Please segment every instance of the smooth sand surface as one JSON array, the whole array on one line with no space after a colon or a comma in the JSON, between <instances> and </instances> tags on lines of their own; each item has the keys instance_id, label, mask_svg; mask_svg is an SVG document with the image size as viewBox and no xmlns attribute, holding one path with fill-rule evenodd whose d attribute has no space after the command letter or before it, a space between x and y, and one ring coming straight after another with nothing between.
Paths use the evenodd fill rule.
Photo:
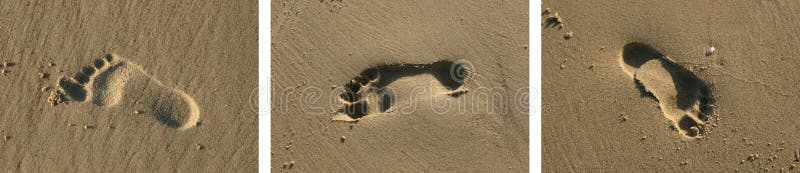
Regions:
<instances>
[{"instance_id":1,"label":"smooth sand surface","mask_svg":"<svg viewBox=\"0 0 800 173\"><path fill-rule=\"evenodd\" d=\"M257 113L250 102L257 78L257 5L255 1L215 1L178 2L168 1L138 2L48 2L4 2L0 9L0 60L6 62L0 69L0 137L0 170L7 172L254 172L257 167Z\"/></svg>"},{"instance_id":2,"label":"smooth sand surface","mask_svg":"<svg viewBox=\"0 0 800 173\"><path fill-rule=\"evenodd\" d=\"M524 172L528 170L528 109L527 105L528 65L528 4L524 1L504 1L486 2L452 1L290 1L272 1L272 147L272 171L325 172L379 172L388 170L402 172L446 171L451 172ZM449 76L450 63L469 64L464 72L472 77L461 84ZM342 88L354 89L352 95L339 95ZM449 109L431 107L448 103L455 106ZM522 96L514 91L525 92Z\"/></svg>"},{"instance_id":3,"label":"smooth sand surface","mask_svg":"<svg viewBox=\"0 0 800 173\"><path fill-rule=\"evenodd\" d=\"M550 14L542 14L543 86L543 172L747 172L766 171L775 172L792 170L798 164L795 152L800 145L797 113L800 55L798 37L800 22L796 13L800 8L800 3L793 1L737 1L733 2L699 1L683 2L661 1L626 1L593 2L573 1L544 1L542 11L549 7ZM551 17L557 12L563 23L560 29ZM706 56L706 50L713 46L717 50L712 56ZM565 35L570 32L572 36L565 40Z\"/></svg>"}]
</instances>

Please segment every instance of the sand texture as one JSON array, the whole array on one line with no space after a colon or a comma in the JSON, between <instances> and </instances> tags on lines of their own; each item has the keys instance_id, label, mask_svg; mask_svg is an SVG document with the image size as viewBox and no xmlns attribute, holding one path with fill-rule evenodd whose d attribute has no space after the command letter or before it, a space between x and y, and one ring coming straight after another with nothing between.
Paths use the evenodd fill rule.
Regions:
<instances>
[{"instance_id":1,"label":"sand texture","mask_svg":"<svg viewBox=\"0 0 800 173\"><path fill-rule=\"evenodd\" d=\"M800 2L792 1L733 1L729 2L703 1L680 2L674 1L594 1L544 1L541 11L542 39L543 97L542 138L543 172L769 172L796 171L800 155L797 151L800 137L796 107L799 100L800 53L798 36ZM714 51L706 54L713 47Z\"/></svg>"},{"instance_id":2,"label":"sand texture","mask_svg":"<svg viewBox=\"0 0 800 173\"><path fill-rule=\"evenodd\" d=\"M208 1L186 2L160 1L136 2L93 2L88 1L68 2L21 2L7 1L0 8L0 57L0 127L0 171L7 172L254 172L257 167L257 114L251 101L257 85L257 5L255 1Z\"/></svg>"},{"instance_id":3,"label":"sand texture","mask_svg":"<svg viewBox=\"0 0 800 173\"><path fill-rule=\"evenodd\" d=\"M336 0L310 1L276 1L272 2L272 147L272 171L325 172L378 172L389 170L400 172L474 172L524 172L528 170L528 109L527 105L528 65L528 27L527 1L472 2L468 1L346 1Z\"/></svg>"}]
</instances>

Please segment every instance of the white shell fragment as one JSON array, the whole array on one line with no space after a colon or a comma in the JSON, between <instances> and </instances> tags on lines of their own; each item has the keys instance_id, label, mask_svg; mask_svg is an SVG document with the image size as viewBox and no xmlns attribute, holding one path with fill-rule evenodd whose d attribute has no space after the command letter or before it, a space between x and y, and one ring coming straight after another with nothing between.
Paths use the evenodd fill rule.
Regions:
<instances>
[{"instance_id":1,"label":"white shell fragment","mask_svg":"<svg viewBox=\"0 0 800 173\"><path fill-rule=\"evenodd\" d=\"M705 54L706 56L710 56L714 54L715 53L715 49L713 46L707 49Z\"/></svg>"}]
</instances>

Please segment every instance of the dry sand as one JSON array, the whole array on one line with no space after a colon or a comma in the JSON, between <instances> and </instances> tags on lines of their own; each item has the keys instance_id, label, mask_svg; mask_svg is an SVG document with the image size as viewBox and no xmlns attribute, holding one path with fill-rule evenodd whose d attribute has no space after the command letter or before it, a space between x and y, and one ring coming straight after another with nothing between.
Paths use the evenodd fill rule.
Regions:
<instances>
[{"instance_id":1,"label":"dry sand","mask_svg":"<svg viewBox=\"0 0 800 173\"><path fill-rule=\"evenodd\" d=\"M543 159L542 163L544 172L724 172L789 171L799 164L796 151L800 145L800 137L797 114L800 55L799 29L800 23L797 15L800 5L797 1L638 1L544 1L542 11L550 8L550 14L542 14L543 119ZM713 46L717 51L706 57L706 50ZM558 25L553 13L558 13L563 26ZM571 38L565 39L566 33L571 33Z\"/></svg>"},{"instance_id":2,"label":"dry sand","mask_svg":"<svg viewBox=\"0 0 800 173\"><path fill-rule=\"evenodd\" d=\"M203 1L178 3L171 1L98 3L88 1L72 2L6 2L0 3L0 61L5 62L0 69L0 130L0 170L10 172L254 172L257 167L257 113L251 108L250 97L257 84L257 10L255 1Z\"/></svg>"},{"instance_id":3,"label":"dry sand","mask_svg":"<svg viewBox=\"0 0 800 173\"><path fill-rule=\"evenodd\" d=\"M526 172L528 168L528 96L516 92L526 92L528 81L528 11L528 4L524 1L471 2L467 1L345 1L339 0L305 1L272 1L272 139L272 171L327 172L376 172L384 170L407 172L445 171L450 172ZM460 107L438 109L430 106L445 103ZM343 88L353 89L351 94L340 95ZM466 78L448 76L449 74L468 74Z\"/></svg>"}]
</instances>

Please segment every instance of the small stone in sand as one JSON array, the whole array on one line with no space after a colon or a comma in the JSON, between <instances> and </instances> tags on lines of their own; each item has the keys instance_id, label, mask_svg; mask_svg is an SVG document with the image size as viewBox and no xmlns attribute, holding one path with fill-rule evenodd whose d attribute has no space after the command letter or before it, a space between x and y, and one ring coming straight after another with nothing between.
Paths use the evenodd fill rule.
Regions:
<instances>
[{"instance_id":1,"label":"small stone in sand","mask_svg":"<svg viewBox=\"0 0 800 173\"><path fill-rule=\"evenodd\" d=\"M136 110L134 110L133 113L137 115L142 113L142 111Z\"/></svg>"},{"instance_id":2,"label":"small stone in sand","mask_svg":"<svg viewBox=\"0 0 800 173\"><path fill-rule=\"evenodd\" d=\"M93 125L84 125L84 129L93 129L96 127Z\"/></svg>"},{"instance_id":3,"label":"small stone in sand","mask_svg":"<svg viewBox=\"0 0 800 173\"><path fill-rule=\"evenodd\" d=\"M45 86L41 88L40 91L43 92L47 92L50 88L51 87Z\"/></svg>"},{"instance_id":4,"label":"small stone in sand","mask_svg":"<svg viewBox=\"0 0 800 173\"><path fill-rule=\"evenodd\" d=\"M48 66L51 67L56 66L56 64L51 62L52 63L48 63Z\"/></svg>"},{"instance_id":5,"label":"small stone in sand","mask_svg":"<svg viewBox=\"0 0 800 173\"><path fill-rule=\"evenodd\" d=\"M564 35L564 39L567 40L571 39L573 36L574 36L572 32L568 32Z\"/></svg>"},{"instance_id":6,"label":"small stone in sand","mask_svg":"<svg viewBox=\"0 0 800 173\"><path fill-rule=\"evenodd\" d=\"M346 137L345 136L341 136L340 138L340 142L344 143L346 139Z\"/></svg>"},{"instance_id":7,"label":"small stone in sand","mask_svg":"<svg viewBox=\"0 0 800 173\"><path fill-rule=\"evenodd\" d=\"M4 137L5 140L10 140L11 138L12 137L7 135L5 136Z\"/></svg>"},{"instance_id":8,"label":"small stone in sand","mask_svg":"<svg viewBox=\"0 0 800 173\"><path fill-rule=\"evenodd\" d=\"M685 162L681 162L680 165L683 166L690 164L689 163L689 161L683 161Z\"/></svg>"},{"instance_id":9,"label":"small stone in sand","mask_svg":"<svg viewBox=\"0 0 800 173\"><path fill-rule=\"evenodd\" d=\"M38 73L38 77L41 79L44 79L49 77L49 73Z\"/></svg>"},{"instance_id":10,"label":"small stone in sand","mask_svg":"<svg viewBox=\"0 0 800 173\"><path fill-rule=\"evenodd\" d=\"M5 69L0 69L0 74L6 74L10 72Z\"/></svg>"},{"instance_id":11,"label":"small stone in sand","mask_svg":"<svg viewBox=\"0 0 800 173\"><path fill-rule=\"evenodd\" d=\"M715 49L713 46L707 49L705 54L706 56L710 56L714 54L715 53Z\"/></svg>"},{"instance_id":12,"label":"small stone in sand","mask_svg":"<svg viewBox=\"0 0 800 173\"><path fill-rule=\"evenodd\" d=\"M750 154L747 158L747 160L752 162L753 161L754 161L758 158L758 154Z\"/></svg>"},{"instance_id":13,"label":"small stone in sand","mask_svg":"<svg viewBox=\"0 0 800 173\"><path fill-rule=\"evenodd\" d=\"M296 162L295 161L292 161L288 162L284 162L283 167L285 169L291 169L293 167Z\"/></svg>"},{"instance_id":14,"label":"small stone in sand","mask_svg":"<svg viewBox=\"0 0 800 173\"><path fill-rule=\"evenodd\" d=\"M195 146L197 150L201 150L205 148L206 147L200 144L195 144Z\"/></svg>"}]
</instances>

